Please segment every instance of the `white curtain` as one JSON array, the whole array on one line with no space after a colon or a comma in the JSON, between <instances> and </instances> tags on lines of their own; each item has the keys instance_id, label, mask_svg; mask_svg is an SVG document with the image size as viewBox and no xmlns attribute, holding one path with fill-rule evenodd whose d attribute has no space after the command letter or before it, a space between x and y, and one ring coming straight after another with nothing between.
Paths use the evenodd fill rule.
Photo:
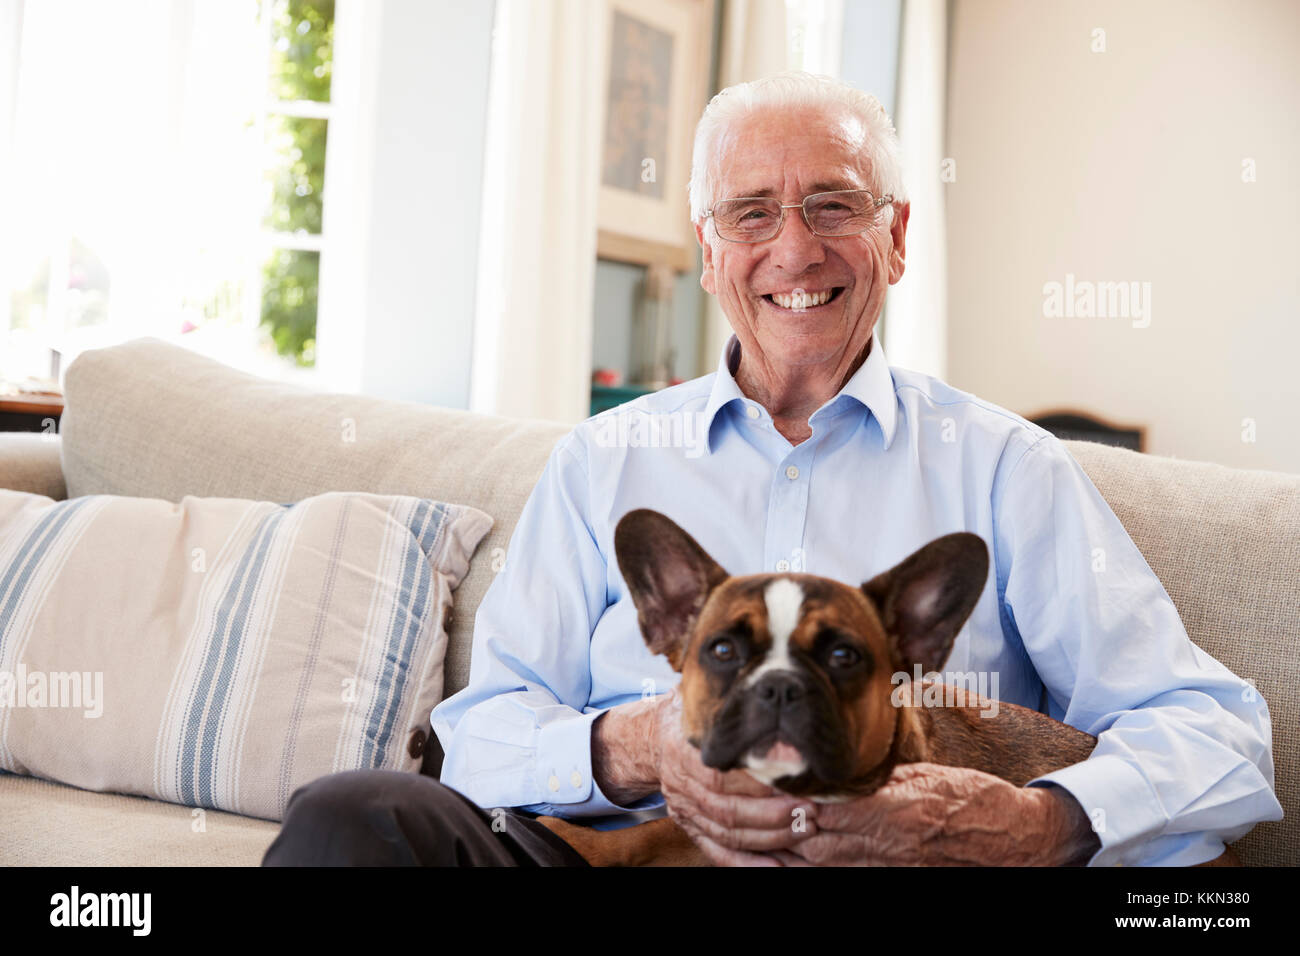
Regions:
<instances>
[{"instance_id":1,"label":"white curtain","mask_svg":"<svg viewBox=\"0 0 1300 956\"><path fill-rule=\"evenodd\" d=\"M587 416L590 396L592 306L596 248L596 209L603 127L605 20L588 0L498 0L493 42L470 403L473 410L505 415L575 422Z\"/></svg>"},{"instance_id":2,"label":"white curtain","mask_svg":"<svg viewBox=\"0 0 1300 956\"><path fill-rule=\"evenodd\" d=\"M843 52L843 33L844 15L843 0L786 0L788 43L788 69L840 77Z\"/></svg>"},{"instance_id":3,"label":"white curtain","mask_svg":"<svg viewBox=\"0 0 1300 956\"><path fill-rule=\"evenodd\" d=\"M912 203L906 241L906 267L904 277L890 290L886 303L883 341L891 363L944 378L947 370L947 290L944 188L940 175L945 143L947 67L946 62L947 28L946 0L907 0L903 6L898 102L894 119L902 147L903 177Z\"/></svg>"},{"instance_id":4,"label":"white curtain","mask_svg":"<svg viewBox=\"0 0 1300 956\"><path fill-rule=\"evenodd\" d=\"M14 117L19 77L23 5L22 0L1 0L0 5L0 195L3 199L6 215L10 215L11 203L8 196L9 184L14 181L13 145L14 141ZM0 227L0 271L0 342L5 344L5 358L0 358L0 377L20 378L31 370L17 365L12 369L6 368L5 360L10 350L8 342L11 319L10 315L11 301L10 290L17 282L11 275L12 267L6 229Z\"/></svg>"}]
</instances>

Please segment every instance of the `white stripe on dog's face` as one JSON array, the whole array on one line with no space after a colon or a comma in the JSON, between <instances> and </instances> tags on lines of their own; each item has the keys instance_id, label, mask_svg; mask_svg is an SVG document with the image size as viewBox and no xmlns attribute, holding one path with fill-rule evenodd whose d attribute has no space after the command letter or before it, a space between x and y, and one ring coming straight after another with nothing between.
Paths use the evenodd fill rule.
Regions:
<instances>
[{"instance_id":1,"label":"white stripe on dog's face","mask_svg":"<svg viewBox=\"0 0 1300 956\"><path fill-rule=\"evenodd\" d=\"M764 594L768 620L768 629L772 639L772 643L762 664L751 673L745 682L745 686L751 686L766 673L777 670L793 670L793 663L789 655L789 640L798 623L804 596L801 586L793 581L782 578L771 582L765 589Z\"/></svg>"}]
</instances>

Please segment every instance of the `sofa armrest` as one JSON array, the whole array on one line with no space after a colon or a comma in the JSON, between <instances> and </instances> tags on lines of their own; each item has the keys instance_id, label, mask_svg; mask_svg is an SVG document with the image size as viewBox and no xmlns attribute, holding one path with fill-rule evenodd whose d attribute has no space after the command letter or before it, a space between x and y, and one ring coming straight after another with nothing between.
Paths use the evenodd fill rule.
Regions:
<instances>
[{"instance_id":1,"label":"sofa armrest","mask_svg":"<svg viewBox=\"0 0 1300 956\"><path fill-rule=\"evenodd\" d=\"M16 490L44 495L59 501L66 499L66 488L61 462L61 436L56 434L17 432L0 432L0 488Z\"/></svg>"}]
</instances>

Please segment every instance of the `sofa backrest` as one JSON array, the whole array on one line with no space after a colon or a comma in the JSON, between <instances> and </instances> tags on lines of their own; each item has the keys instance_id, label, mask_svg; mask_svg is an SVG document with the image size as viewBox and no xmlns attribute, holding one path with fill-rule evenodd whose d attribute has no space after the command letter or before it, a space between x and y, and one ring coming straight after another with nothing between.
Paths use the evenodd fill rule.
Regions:
<instances>
[{"instance_id":1,"label":"sofa backrest","mask_svg":"<svg viewBox=\"0 0 1300 956\"><path fill-rule=\"evenodd\" d=\"M391 400L315 392L262 380L158 339L141 339L79 355L66 372L61 461L69 497L101 493L179 499L185 495L239 497L285 502L336 489L414 495L474 505L497 521L475 555L469 575L457 591L446 666L446 694L459 690L468 677L473 617L524 504L565 424L502 418ZM1258 826L1236 846L1250 864L1294 863L1300 859L1300 618L1300 477L1161 458L1090 443L1065 443L1121 520L1174 601L1192 640L1234 672L1253 682L1268 703L1273 722L1276 789L1288 818Z\"/></svg>"},{"instance_id":2,"label":"sofa backrest","mask_svg":"<svg viewBox=\"0 0 1300 956\"><path fill-rule=\"evenodd\" d=\"M1296 865L1300 860L1300 475L1230 468L1214 464L1158 457L1088 442L1064 443L1114 511L1172 598L1191 640L1234 673L1252 683L1267 703L1272 721L1276 792L1285 814L1283 821L1260 824L1236 846L1246 861L1256 865Z\"/></svg>"},{"instance_id":3,"label":"sofa backrest","mask_svg":"<svg viewBox=\"0 0 1300 956\"><path fill-rule=\"evenodd\" d=\"M468 678L474 614L506 549L510 534L554 444L569 428L554 422L518 420L364 396L315 392L246 374L182 347L145 337L108 348L83 352L66 368L65 410L61 423L62 464L68 497L107 493L178 501L185 495L246 498L284 503L335 490L411 495L475 506L494 518L494 526L478 547L469 573L455 594L445 671L445 695L461 689Z\"/></svg>"}]
</instances>

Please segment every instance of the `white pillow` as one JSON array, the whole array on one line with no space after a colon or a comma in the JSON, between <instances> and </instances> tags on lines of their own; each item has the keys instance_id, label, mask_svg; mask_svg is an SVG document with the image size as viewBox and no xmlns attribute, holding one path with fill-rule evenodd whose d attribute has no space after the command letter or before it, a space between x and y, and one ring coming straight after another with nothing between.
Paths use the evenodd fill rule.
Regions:
<instances>
[{"instance_id":1,"label":"white pillow","mask_svg":"<svg viewBox=\"0 0 1300 956\"><path fill-rule=\"evenodd\" d=\"M418 771L431 708L441 699L451 597L493 520L477 509L413 497L332 492L287 505L238 499L185 497L180 501L95 495L59 501L33 494L0 489L0 768L93 790L127 793L278 820L295 788L330 772L367 768Z\"/></svg>"}]
</instances>

